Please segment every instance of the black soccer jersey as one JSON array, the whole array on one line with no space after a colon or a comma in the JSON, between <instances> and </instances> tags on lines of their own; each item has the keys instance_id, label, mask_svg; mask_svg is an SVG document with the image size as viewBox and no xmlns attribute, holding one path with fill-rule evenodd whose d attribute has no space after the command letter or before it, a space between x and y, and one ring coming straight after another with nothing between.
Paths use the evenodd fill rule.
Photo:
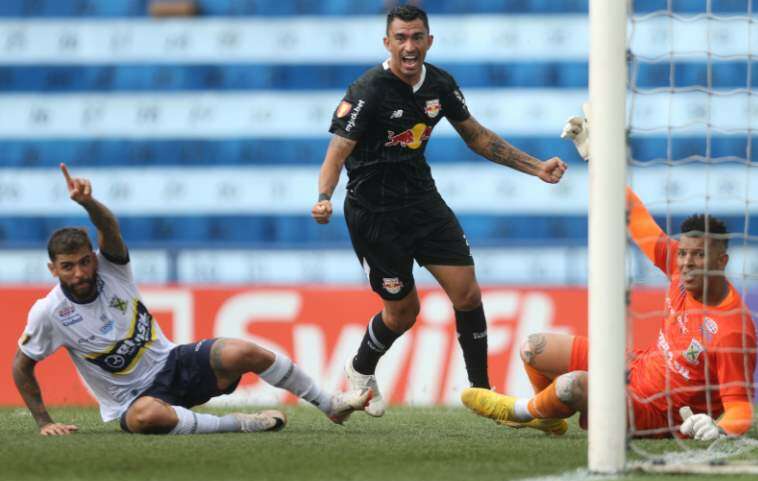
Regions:
<instances>
[{"instance_id":1,"label":"black soccer jersey","mask_svg":"<svg viewBox=\"0 0 758 481\"><path fill-rule=\"evenodd\" d=\"M454 78L442 69L425 62L420 83L411 87L392 73L387 61L366 72L351 85L333 115L330 132L358 142L346 163L349 180L347 187L348 198L373 211L388 211L414 204L437 193L424 153L426 145L434 127L444 116L453 121L463 121L470 117L464 98Z\"/></svg>"}]
</instances>

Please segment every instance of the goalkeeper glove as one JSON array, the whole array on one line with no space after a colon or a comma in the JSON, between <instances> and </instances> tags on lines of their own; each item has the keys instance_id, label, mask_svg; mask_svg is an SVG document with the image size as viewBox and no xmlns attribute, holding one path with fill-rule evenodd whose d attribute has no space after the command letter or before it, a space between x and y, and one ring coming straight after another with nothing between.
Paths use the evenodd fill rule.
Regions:
<instances>
[{"instance_id":1,"label":"goalkeeper glove","mask_svg":"<svg viewBox=\"0 0 758 481\"><path fill-rule=\"evenodd\" d=\"M679 429L681 433L688 437L704 441L712 441L722 436L722 434L715 422L709 415L702 413L694 415L689 407L684 407L680 409L680 413L684 421Z\"/></svg>"},{"instance_id":2,"label":"goalkeeper glove","mask_svg":"<svg viewBox=\"0 0 758 481\"><path fill-rule=\"evenodd\" d=\"M561 138L572 140L579 154L585 161L589 160L590 149L589 136L589 127L587 119L583 117L576 116L568 119L561 134Z\"/></svg>"}]
</instances>

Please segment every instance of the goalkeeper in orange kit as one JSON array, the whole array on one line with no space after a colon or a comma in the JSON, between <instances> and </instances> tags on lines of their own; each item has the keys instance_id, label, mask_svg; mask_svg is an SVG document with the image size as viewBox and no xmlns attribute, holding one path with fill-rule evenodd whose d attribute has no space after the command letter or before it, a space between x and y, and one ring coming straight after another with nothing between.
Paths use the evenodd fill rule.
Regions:
<instances>
[{"instance_id":1,"label":"goalkeeper in orange kit","mask_svg":"<svg viewBox=\"0 0 758 481\"><path fill-rule=\"evenodd\" d=\"M756 356L756 333L749 309L723 273L728 261L728 235L724 223L708 215L693 215L682 222L680 239L672 239L661 229L633 191L627 187L628 229L633 240L650 260L665 273L670 282L666 295L664 318L658 329L657 343L645 349L635 351L628 368L628 422L635 435L651 437L670 436L677 424L682 435L702 440L712 440L724 435L742 435L751 427L753 412L752 393ZM567 430L566 418L580 411L580 425L586 429L588 366L588 343L586 337L561 334L539 333L530 335L521 348L521 358L536 395L529 399L502 395L488 390L472 388L464 390L462 398L464 404L478 414L514 428L531 427L552 434L562 435ZM562 137L572 139L583 158L589 161L589 131L587 119L573 116L565 125Z\"/></svg>"}]
</instances>

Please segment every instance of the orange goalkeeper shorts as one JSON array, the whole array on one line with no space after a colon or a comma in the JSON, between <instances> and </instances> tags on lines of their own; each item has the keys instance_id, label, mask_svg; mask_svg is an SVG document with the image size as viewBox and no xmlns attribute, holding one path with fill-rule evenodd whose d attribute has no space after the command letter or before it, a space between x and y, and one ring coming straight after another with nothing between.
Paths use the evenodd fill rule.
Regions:
<instances>
[{"instance_id":1,"label":"orange goalkeeper shorts","mask_svg":"<svg viewBox=\"0 0 758 481\"><path fill-rule=\"evenodd\" d=\"M668 417L666 413L655 408L650 404L638 401L634 395L637 391L635 388L635 366L631 365L629 373L630 378L627 387L628 391L627 400L627 419L629 423L633 422L634 432L653 430L669 427ZM569 365L569 371L588 371L588 338L584 336L574 336ZM646 437L669 437L671 432L663 432L659 434L645 434Z\"/></svg>"}]
</instances>

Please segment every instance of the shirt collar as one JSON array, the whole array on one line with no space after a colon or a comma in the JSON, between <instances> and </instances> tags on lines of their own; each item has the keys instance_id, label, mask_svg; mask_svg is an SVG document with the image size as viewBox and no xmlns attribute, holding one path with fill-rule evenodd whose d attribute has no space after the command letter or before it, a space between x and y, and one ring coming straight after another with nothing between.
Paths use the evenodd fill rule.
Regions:
<instances>
[{"instance_id":1,"label":"shirt collar","mask_svg":"<svg viewBox=\"0 0 758 481\"><path fill-rule=\"evenodd\" d=\"M416 93L420 89L423 84L425 80L426 74L427 72L425 64L422 64L421 76L418 82L412 86L413 93ZM390 71L389 60L391 59L386 59L382 64L385 71Z\"/></svg>"}]
</instances>

